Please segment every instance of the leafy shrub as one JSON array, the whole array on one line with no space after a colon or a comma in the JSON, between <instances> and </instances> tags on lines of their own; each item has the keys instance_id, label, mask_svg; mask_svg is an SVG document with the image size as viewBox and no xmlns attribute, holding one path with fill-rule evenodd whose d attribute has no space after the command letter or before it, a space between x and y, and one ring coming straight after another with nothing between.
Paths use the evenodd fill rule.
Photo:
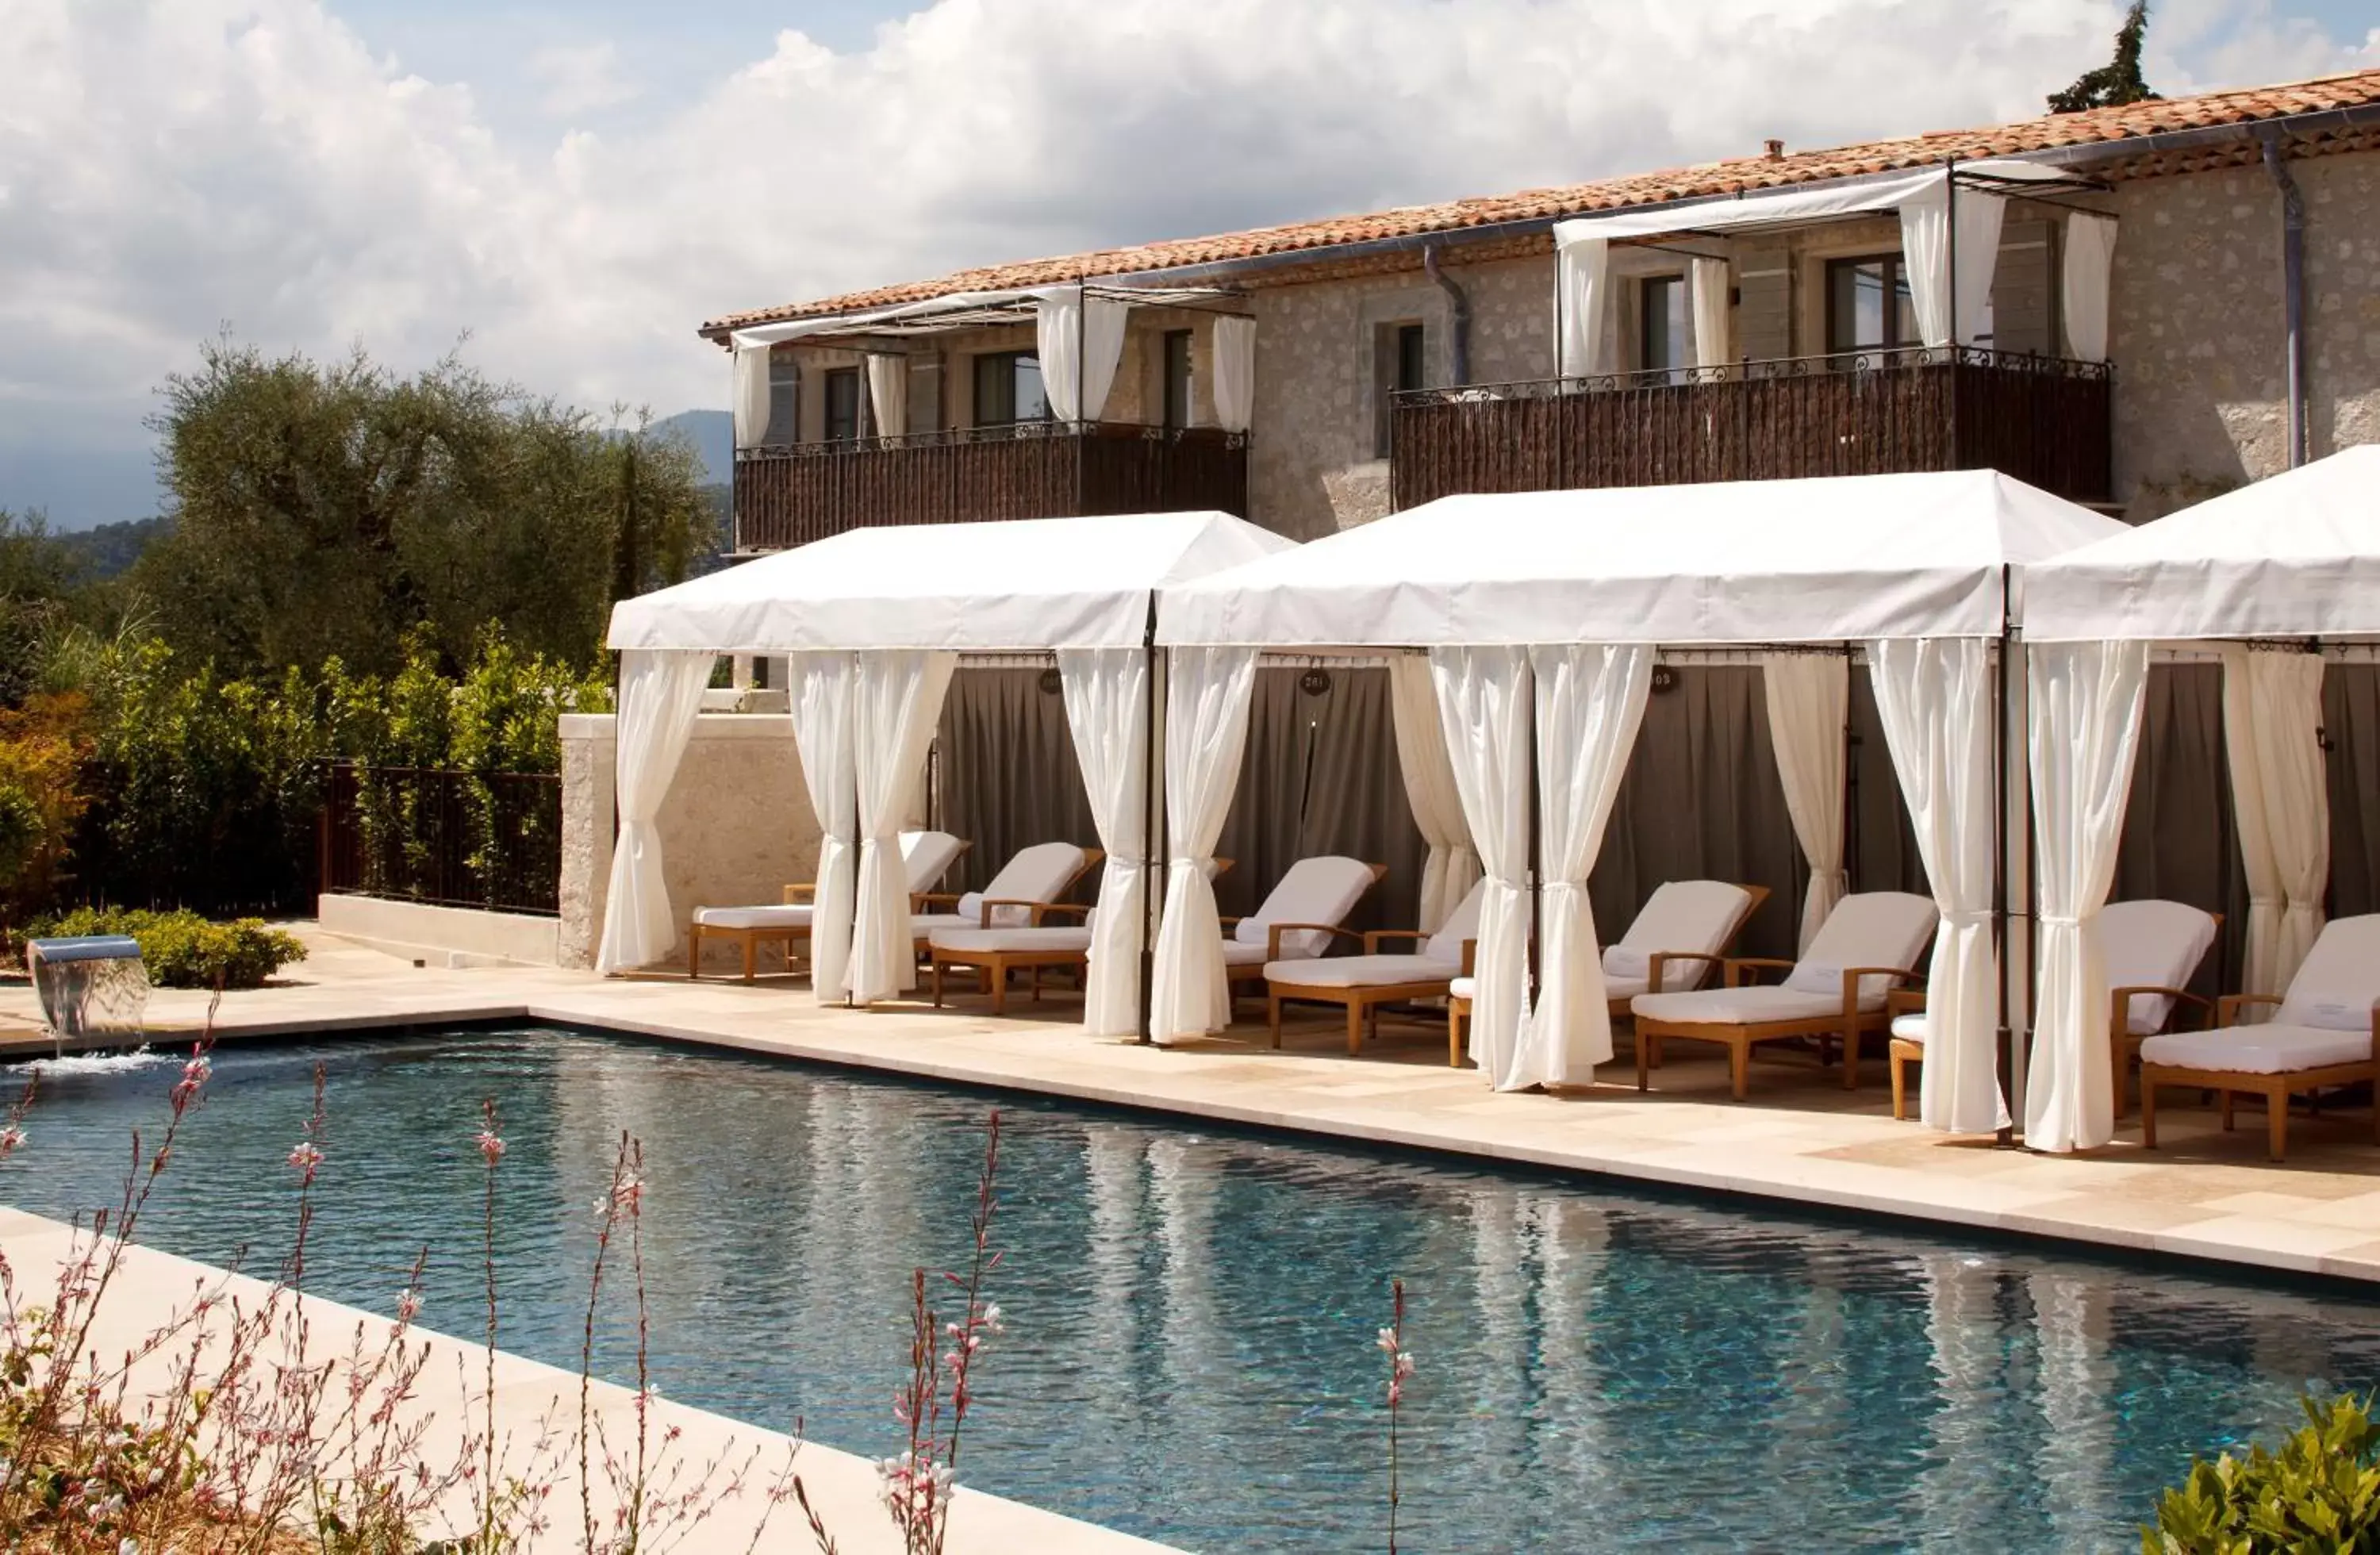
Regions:
<instances>
[{"instance_id":1,"label":"leafy shrub","mask_svg":"<svg viewBox=\"0 0 2380 1555\"><path fill-rule=\"evenodd\" d=\"M247 989L257 987L285 965L304 959L308 951L298 940L253 917L215 923L194 912L83 907L39 924L32 937L127 934L138 941L151 982L166 988Z\"/></svg>"},{"instance_id":2,"label":"leafy shrub","mask_svg":"<svg viewBox=\"0 0 2380 1555\"><path fill-rule=\"evenodd\" d=\"M2143 1528L2143 1555L2370 1555L2380 1550L2380 1426L2372 1417L2376 1399L2345 1395L2325 1404L2310 1397L2302 1402L2309 1424L2288 1440L2277 1454L2254 1445L2243 1460L2226 1453L2211 1464L2198 1459L2182 1487L2166 1492L2159 1506L2157 1526Z\"/></svg>"}]
</instances>

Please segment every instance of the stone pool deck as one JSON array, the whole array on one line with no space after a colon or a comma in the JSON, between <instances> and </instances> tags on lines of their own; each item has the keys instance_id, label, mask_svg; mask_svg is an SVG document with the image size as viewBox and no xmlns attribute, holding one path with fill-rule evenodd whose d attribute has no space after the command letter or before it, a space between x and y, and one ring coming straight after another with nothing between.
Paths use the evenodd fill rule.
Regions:
<instances>
[{"instance_id":1,"label":"stone pool deck","mask_svg":"<svg viewBox=\"0 0 2380 1555\"><path fill-rule=\"evenodd\" d=\"M874 1466L863 1458L656 1398L645 1427L653 1453L650 1482L707 1509L698 1525L664 1516L656 1544L690 1550L816 1551L818 1546L798 1503L770 1495L794 1473L841 1550L853 1555L897 1555L905 1544L880 1504ZM476 1457L491 1428L499 1446L498 1479L523 1476L548 1487L542 1532L528 1532L518 1546L525 1555L582 1549L577 1442L580 1376L499 1351L492 1370L492 1413L486 1347L417 1327L404 1342L426 1354L410 1395L394 1415L392 1433L419 1432L414 1455L438 1471ZM133 1396L168 1392L170 1369L196 1347L218 1367L228 1353L224 1303L260 1312L273 1294L264 1282L131 1245L97 1313L87 1349L109 1368L138 1349L153 1350L129 1368ZM1055 1555L1166 1555L1163 1546L961 1487L951 1506L950 1548L962 1551L1034 1551ZM274 1321L252 1353L267 1368L305 1360L341 1379L371 1370L392 1349L393 1321L326 1300L307 1299L304 1323ZM626 1480L604 1466L606 1444L622 1465L633 1463L637 1433L636 1390L596 1380L588 1386L591 1500L600 1528L609 1531ZM0 1209L0 1253L15 1276L19 1302L48 1300L79 1237L65 1224L12 1209ZM460 1486L439 1499L430 1536L460 1534L474 1527L473 1496ZM332 1431L328 1449L334 1475L358 1456L352 1436ZM216 1298L212 1317L194 1318L202 1295ZM346 1391L335 1380L328 1390L334 1415ZM156 1349L149 1342L170 1328L177 1341ZM374 1407L386 1396L375 1387L363 1401Z\"/></svg>"},{"instance_id":2,"label":"stone pool deck","mask_svg":"<svg viewBox=\"0 0 2380 1555\"><path fill-rule=\"evenodd\" d=\"M1073 1024L1077 1004L1062 992L994 1020L976 998L938 1012L918 1002L860 1012L818 1007L801 983L765 978L753 987L663 976L624 980L544 967L425 968L300 925L313 953L284 986L225 996L217 1021L224 1038L516 1017L605 1027L676 1040L1621 1178L2265 1268L2380 1282L2380 1156L2368 1110L2292 1120L2289 1161L2266 1162L2259 1103L2244 1099L2237 1131L2221 1132L2212 1110L2175 1105L2160 1112L2163 1148L2141 1149L2134 1113L2119 1143L2089 1154L2058 1157L1995 1148L1988 1138L1946 1136L1892 1118L1880 1055L1854 1094L1803 1058L1756 1062L1750 1101L1729 1101L1724 1063L1673 1046L1650 1094L1636 1093L1629 1064L1609 1065L1609 1082L1558 1094L1492 1096L1473 1071L1447 1067L1441 1026L1391 1020L1363 1059L1347 1058L1337 1011L1322 1010L1291 1027L1283 1051L1269 1049L1260 1023L1220 1039L1163 1050L1088 1039ZM30 990L0 987L0 1050L34 1041ZM160 991L150 1004L152 1024L188 1027L204 1018L207 996Z\"/></svg>"}]
</instances>

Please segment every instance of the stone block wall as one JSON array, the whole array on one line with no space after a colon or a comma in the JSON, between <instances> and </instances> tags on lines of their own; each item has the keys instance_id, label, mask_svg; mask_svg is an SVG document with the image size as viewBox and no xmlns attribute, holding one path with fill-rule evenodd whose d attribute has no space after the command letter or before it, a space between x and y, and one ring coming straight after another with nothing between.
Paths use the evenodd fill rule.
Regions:
<instances>
[{"instance_id":1,"label":"stone block wall","mask_svg":"<svg viewBox=\"0 0 2380 1555\"><path fill-rule=\"evenodd\" d=\"M2286 468L2288 456L2281 195L2261 165L2128 182L2117 188L2111 204L2123 222L2115 257L2109 353L2116 363L2116 492L2129 518L2148 519ZM2380 154L2350 153L2289 162L2305 202L2305 310L2312 457L2380 438Z\"/></svg>"},{"instance_id":2,"label":"stone block wall","mask_svg":"<svg viewBox=\"0 0 2380 1555\"><path fill-rule=\"evenodd\" d=\"M785 883L814 878L820 833L807 794L789 716L745 713L701 715L660 815L662 847L673 916L682 924L696 905L776 903ZM565 966L592 966L601 936L615 835L614 720L611 715L566 715L560 720L563 758L563 867L560 886L560 960Z\"/></svg>"}]
</instances>

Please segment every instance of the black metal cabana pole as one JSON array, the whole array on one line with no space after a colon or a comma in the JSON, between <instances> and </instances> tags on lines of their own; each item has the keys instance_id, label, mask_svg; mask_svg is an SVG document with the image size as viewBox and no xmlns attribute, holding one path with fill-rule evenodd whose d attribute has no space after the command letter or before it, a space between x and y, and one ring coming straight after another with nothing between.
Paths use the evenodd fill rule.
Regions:
<instances>
[{"instance_id":1,"label":"black metal cabana pole","mask_svg":"<svg viewBox=\"0 0 2380 1555\"><path fill-rule=\"evenodd\" d=\"M2014 1147L2015 1051L2009 995L2010 972L2009 837L2010 801L2008 723L2013 638L2010 609L2011 568L2005 561L2001 565L2002 616L1995 688L1992 746L1994 780L1994 913L1997 1028L1996 1070L2002 1103L2011 1108L2011 1123L1997 1130L1997 1144L2003 1148Z\"/></svg>"},{"instance_id":2,"label":"black metal cabana pole","mask_svg":"<svg viewBox=\"0 0 2380 1555\"><path fill-rule=\"evenodd\" d=\"M1153 975L1154 945L1151 929L1163 880L1164 851L1160 845L1160 763L1163 755L1160 743L1160 652L1156 645L1157 600L1152 590L1145 631L1146 713L1143 733L1145 750L1143 837L1144 897L1140 917L1138 1043L1148 1045L1153 1041Z\"/></svg>"}]
</instances>

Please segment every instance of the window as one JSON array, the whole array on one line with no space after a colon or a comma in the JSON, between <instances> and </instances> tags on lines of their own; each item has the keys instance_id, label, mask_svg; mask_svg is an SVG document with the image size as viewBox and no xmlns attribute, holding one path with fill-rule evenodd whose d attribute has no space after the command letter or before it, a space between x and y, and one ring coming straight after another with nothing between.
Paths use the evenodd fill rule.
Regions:
<instances>
[{"instance_id":1,"label":"window","mask_svg":"<svg viewBox=\"0 0 2380 1555\"><path fill-rule=\"evenodd\" d=\"M824 375L825 439L830 442L856 442L861 434L861 374L857 368L830 370Z\"/></svg>"},{"instance_id":2,"label":"window","mask_svg":"<svg viewBox=\"0 0 2380 1555\"><path fill-rule=\"evenodd\" d=\"M1381 325L1376 343L1376 422L1375 456L1385 458L1390 456L1392 408L1396 393L1427 388L1427 327L1417 322Z\"/></svg>"},{"instance_id":3,"label":"window","mask_svg":"<svg viewBox=\"0 0 2380 1555\"><path fill-rule=\"evenodd\" d=\"M1691 367L1686 282L1682 274L1646 278L1641 283L1640 297L1641 311L1640 367L1646 371L1669 374L1669 382L1683 382L1683 370Z\"/></svg>"},{"instance_id":4,"label":"window","mask_svg":"<svg viewBox=\"0 0 2380 1555\"><path fill-rule=\"evenodd\" d=\"M1192 399L1192 332L1188 330L1167 331L1162 337L1163 383L1162 424L1167 430L1181 430L1191 425Z\"/></svg>"},{"instance_id":5,"label":"window","mask_svg":"<svg viewBox=\"0 0 2380 1555\"><path fill-rule=\"evenodd\" d=\"M981 354L974 358L974 423L978 427L992 427L1048 419L1050 414L1038 356L1028 350Z\"/></svg>"},{"instance_id":6,"label":"window","mask_svg":"<svg viewBox=\"0 0 2380 1555\"><path fill-rule=\"evenodd\" d=\"M1828 268L1828 329L1829 352L1840 354L1871 350L1887 350L1918 345L1920 340L1907 272L1899 254L1830 261Z\"/></svg>"},{"instance_id":7,"label":"window","mask_svg":"<svg viewBox=\"0 0 2380 1555\"><path fill-rule=\"evenodd\" d=\"M769 388L768 419L760 442L766 445L784 445L798 441L798 401L799 360L791 352L771 352L768 365Z\"/></svg>"}]
</instances>

